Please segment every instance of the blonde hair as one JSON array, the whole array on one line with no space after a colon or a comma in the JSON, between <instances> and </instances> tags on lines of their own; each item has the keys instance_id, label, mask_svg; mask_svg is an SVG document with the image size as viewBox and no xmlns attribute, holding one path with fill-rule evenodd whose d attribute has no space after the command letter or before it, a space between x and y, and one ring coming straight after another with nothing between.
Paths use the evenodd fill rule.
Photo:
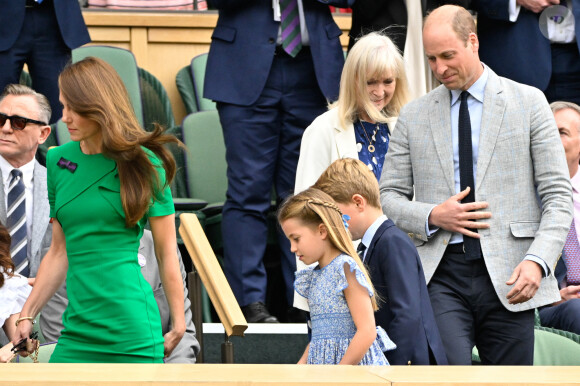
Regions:
<instances>
[{"instance_id":1,"label":"blonde hair","mask_svg":"<svg viewBox=\"0 0 580 386\"><path fill-rule=\"evenodd\" d=\"M163 134L164 130L158 124L152 133L144 132L139 124L136 117L126 89L120 77L111 65L99 58L88 57L78 62L67 65L59 77L59 87L65 101L75 113L97 124L102 136L102 153L116 162L121 184L121 200L126 219L126 227L134 226L145 214L150 206L151 200L162 194L162 189L171 183L176 171L176 165L171 153L163 146L168 143L180 143L175 137ZM158 174L143 147L154 153L162 162L166 177L164 186L161 186Z\"/></svg>"},{"instance_id":2,"label":"blonde hair","mask_svg":"<svg viewBox=\"0 0 580 386\"><path fill-rule=\"evenodd\" d=\"M400 110L409 100L408 84L405 71L403 59L399 51L389 37L377 32L372 32L358 39L350 51L346 59L341 76L339 98L331 107L337 107L340 124L345 130L348 124L356 121L360 112L364 110L373 121L386 123L388 118L399 115ZM374 78L381 78L390 72L396 80L395 92L390 102L379 112L372 103L367 93L367 80Z\"/></svg>"},{"instance_id":3,"label":"blonde hair","mask_svg":"<svg viewBox=\"0 0 580 386\"><path fill-rule=\"evenodd\" d=\"M352 257L364 274L368 284L375 294L375 291L367 271L359 257L355 249L350 236L344 225L342 217L342 213L334 201L329 195L318 189L314 188L310 188L300 193L289 197L282 205L278 213L278 220L280 223L291 218L299 219L303 225L315 227L323 223L327 229L330 243L340 251ZM376 295L372 295L371 299L373 310L378 310Z\"/></svg>"},{"instance_id":4,"label":"blonde hair","mask_svg":"<svg viewBox=\"0 0 580 386\"><path fill-rule=\"evenodd\" d=\"M313 187L321 190L330 196L338 203L345 204L352 202L352 198L356 193L365 198L369 205L376 208L381 208L378 182L374 174L364 163L357 159L349 158L335 160L321 175Z\"/></svg>"}]
</instances>

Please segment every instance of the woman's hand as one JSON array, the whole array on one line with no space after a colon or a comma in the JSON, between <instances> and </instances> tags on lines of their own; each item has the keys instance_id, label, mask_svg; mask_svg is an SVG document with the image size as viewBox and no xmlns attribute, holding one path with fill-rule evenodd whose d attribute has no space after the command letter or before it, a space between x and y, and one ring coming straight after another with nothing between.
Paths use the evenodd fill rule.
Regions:
<instances>
[{"instance_id":1,"label":"woman's hand","mask_svg":"<svg viewBox=\"0 0 580 386\"><path fill-rule=\"evenodd\" d=\"M37 346L38 342L33 339L29 339L30 336L33 330L33 325L32 320L27 319L23 319L19 321L12 343L15 347L22 339L26 339L26 349L18 352L18 354L25 357L34 352Z\"/></svg>"},{"instance_id":2,"label":"woman's hand","mask_svg":"<svg viewBox=\"0 0 580 386\"><path fill-rule=\"evenodd\" d=\"M179 330L173 329L164 335L164 357L166 358L170 356L172 352L181 340L185 332L185 327L183 330Z\"/></svg>"}]
</instances>

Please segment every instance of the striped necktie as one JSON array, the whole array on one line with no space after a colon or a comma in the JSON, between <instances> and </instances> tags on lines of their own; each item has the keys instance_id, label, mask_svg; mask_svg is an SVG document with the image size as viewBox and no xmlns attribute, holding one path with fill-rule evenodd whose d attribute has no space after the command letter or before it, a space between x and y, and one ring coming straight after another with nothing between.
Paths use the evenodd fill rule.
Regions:
<instances>
[{"instance_id":1,"label":"striped necktie","mask_svg":"<svg viewBox=\"0 0 580 386\"><path fill-rule=\"evenodd\" d=\"M364 262L365 258L365 251L367 248L361 241L357 247L357 253L362 262Z\"/></svg>"},{"instance_id":2,"label":"striped necktie","mask_svg":"<svg viewBox=\"0 0 580 386\"><path fill-rule=\"evenodd\" d=\"M297 0L280 0L281 22L281 33L282 47L290 56L295 57L302 48L302 39L300 29L300 23Z\"/></svg>"},{"instance_id":3,"label":"striped necktie","mask_svg":"<svg viewBox=\"0 0 580 386\"><path fill-rule=\"evenodd\" d=\"M12 169L11 174L12 178L9 184L7 200L7 224L11 237L11 254L15 267L15 273L28 277L29 273L27 254L27 235L26 216L25 193L25 188L21 171L17 169Z\"/></svg>"},{"instance_id":4,"label":"striped necktie","mask_svg":"<svg viewBox=\"0 0 580 386\"><path fill-rule=\"evenodd\" d=\"M564 253L562 257L564 260L566 266L567 272L566 280L569 285L574 284L580 284L580 246L575 226L574 220L573 219L564 247Z\"/></svg>"}]
</instances>

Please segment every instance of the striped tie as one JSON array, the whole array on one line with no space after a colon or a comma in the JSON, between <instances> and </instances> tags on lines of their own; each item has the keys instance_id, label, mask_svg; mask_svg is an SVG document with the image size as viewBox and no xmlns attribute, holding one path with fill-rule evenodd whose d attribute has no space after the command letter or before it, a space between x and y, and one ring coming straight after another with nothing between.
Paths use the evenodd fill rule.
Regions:
<instances>
[{"instance_id":1,"label":"striped tie","mask_svg":"<svg viewBox=\"0 0 580 386\"><path fill-rule=\"evenodd\" d=\"M302 48L302 44L300 28L300 23L297 0L280 0L281 20L281 33L282 47L290 56L295 57Z\"/></svg>"},{"instance_id":2,"label":"striped tie","mask_svg":"<svg viewBox=\"0 0 580 386\"><path fill-rule=\"evenodd\" d=\"M29 276L29 271L27 255L27 235L26 216L25 193L25 188L21 171L17 169L13 169L11 173L12 177L9 186L7 200L7 224L11 237L11 255L16 268L15 272L27 277Z\"/></svg>"}]
</instances>

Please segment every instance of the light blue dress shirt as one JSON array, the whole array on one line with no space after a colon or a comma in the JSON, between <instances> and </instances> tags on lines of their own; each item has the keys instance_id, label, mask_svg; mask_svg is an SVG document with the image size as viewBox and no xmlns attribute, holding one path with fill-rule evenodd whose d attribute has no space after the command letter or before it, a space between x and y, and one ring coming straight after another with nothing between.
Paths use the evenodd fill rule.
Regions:
<instances>
[{"instance_id":1,"label":"light blue dress shirt","mask_svg":"<svg viewBox=\"0 0 580 386\"><path fill-rule=\"evenodd\" d=\"M476 185L477 164L479 148L479 144L485 89L489 75L488 67L483 64L484 70L482 74L471 87L467 90L469 94L467 100L471 125L473 167L474 181ZM460 96L463 90L450 90L451 96L451 133L453 152L454 175L455 185L455 195L461 191L460 184L459 157L458 120L459 118ZM525 260L531 260L537 263L543 268L543 272L546 277L550 273L549 269L546 263L539 257L527 254ZM459 233L453 233L449 242L450 244L454 244L463 242L463 235ZM431 236L439 229L434 227L429 227L427 222L427 235ZM475 186L470 188L474 190ZM474 200L477 201L477 195ZM494 208L490 208L492 212Z\"/></svg>"},{"instance_id":2,"label":"light blue dress shirt","mask_svg":"<svg viewBox=\"0 0 580 386\"><path fill-rule=\"evenodd\" d=\"M364 263L368 249L378 229L387 219L386 215L381 215L367 229L362 237L361 242L365 247L363 254L362 261Z\"/></svg>"}]
</instances>

